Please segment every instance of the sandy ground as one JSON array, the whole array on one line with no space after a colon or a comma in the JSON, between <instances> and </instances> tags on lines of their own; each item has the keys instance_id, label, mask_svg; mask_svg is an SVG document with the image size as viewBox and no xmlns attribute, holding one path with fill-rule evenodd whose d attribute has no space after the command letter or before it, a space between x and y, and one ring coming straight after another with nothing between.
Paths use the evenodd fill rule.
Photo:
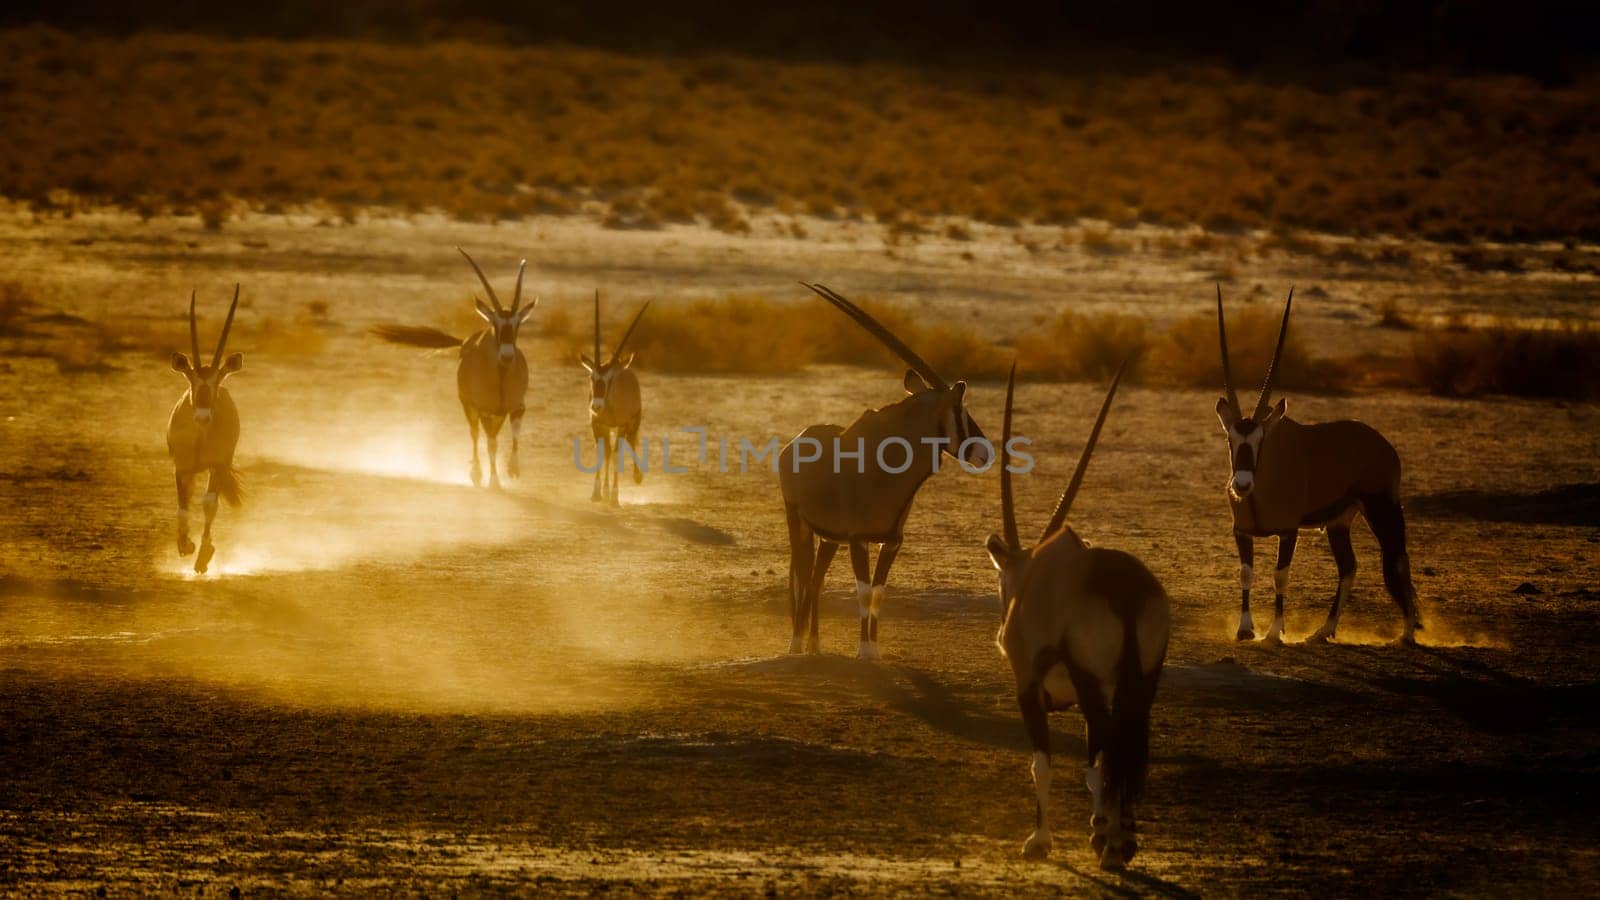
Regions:
<instances>
[{"instance_id":1,"label":"sandy ground","mask_svg":"<svg viewBox=\"0 0 1600 900\"><path fill-rule=\"evenodd\" d=\"M1073 776L1056 779L1057 851L1047 864L1017 858L1033 821L1027 751L1006 667L992 643L999 616L982 540L999 525L995 478L945 471L923 488L884 605L881 663L856 662L848 564L836 564L824 607L822 656L787 657L784 529L774 475L699 464L683 426L759 443L896 398L896 373L829 369L790 379L659 377L640 360L654 468L616 511L595 507L571 446L586 430L583 372L535 340L522 478L499 495L472 489L450 361L374 344L362 330L377 319L429 320L473 285L451 247L463 243L501 280L523 253L546 304L579 313L597 283L621 299L752 291L806 302L799 276L908 303L997 334L1064 301L1174 317L1207 300L1213 261L1025 248L1009 231L888 248L867 225L812 222L809 240L700 231L610 232L574 219L488 227L423 219L318 228L312 219L252 218L213 235L187 221L88 216L39 223L14 213L0 217L0 278L24 279L53 310L174 319L192 285L202 289L203 333L214 334L234 278L247 286L232 345L247 358L231 385L245 422L238 460L251 495L245 508L220 512L213 572L196 578L173 548L174 492L161 434L182 385L158 354L123 354L69 375L46 357L0 360L0 891L358 891L896 892L1154 894L1579 894L1599 876L1600 665L1592 648L1600 638L1600 409L1507 400L1455 402L1399 394L1290 399L1300 419L1358 416L1387 433L1406 460L1413 561L1428 627L1418 650L1388 647L1399 620L1379 586L1375 542L1359 528L1357 597L1336 646L1235 644L1236 566L1221 486L1227 463L1209 392L1123 390L1072 520L1090 541L1139 554L1173 594L1177 628L1158 702L1141 855L1127 874L1101 874L1087 850L1087 797ZM1299 322L1349 346L1381 348L1396 337L1371 327L1373 303L1400 295L1420 311L1542 316L1578 308L1594 285L1571 277L1455 273L1420 247L1412 267L1375 270L1275 255L1240 263L1239 283L1323 285ZM1034 438L1038 469L1018 483L1024 530L1040 527L1075 458L1102 389L1092 385L1021 386L1018 429ZM1319 624L1335 577L1324 541L1302 539L1287 620L1295 641ZM296 318L316 299L330 304L313 352L251 346L257 321ZM1083 751L1079 718L1055 716L1054 740L1069 771ZM978 421L997 433L1002 386L977 383L969 396ZM686 473L659 471L661 437Z\"/></svg>"}]
</instances>

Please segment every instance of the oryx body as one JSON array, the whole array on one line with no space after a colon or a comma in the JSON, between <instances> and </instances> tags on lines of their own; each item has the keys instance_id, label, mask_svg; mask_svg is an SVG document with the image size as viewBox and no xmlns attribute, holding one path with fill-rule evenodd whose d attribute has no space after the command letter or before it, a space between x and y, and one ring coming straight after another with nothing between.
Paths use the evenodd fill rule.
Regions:
<instances>
[{"instance_id":1,"label":"oryx body","mask_svg":"<svg viewBox=\"0 0 1600 900\"><path fill-rule=\"evenodd\" d=\"M1047 713L1077 705L1083 710L1087 733L1086 784L1093 798L1091 845L1105 868L1119 868L1136 854L1134 805L1148 769L1150 712L1164 662L1171 626L1170 602L1160 583L1139 560L1121 551L1089 547L1065 522L1118 385L1112 383L1074 474L1037 546L1025 549L1017 536L1008 449L1015 369L1008 385L1001 463L1001 488L1004 535L991 535L987 549L999 573L999 591L1004 617L997 643L1013 669L1019 707L1033 752L1032 772L1036 793L1036 828L1024 846L1025 856L1043 857L1051 845L1049 806L1051 763Z\"/></svg>"},{"instance_id":2,"label":"oryx body","mask_svg":"<svg viewBox=\"0 0 1600 900\"><path fill-rule=\"evenodd\" d=\"M242 502L242 491L233 460L240 432L240 420L236 406L222 381L242 368L242 353L223 358L226 342L240 297L238 284L210 364L201 363L196 317L196 295L192 292L189 316L192 359L175 351L171 363L173 370L185 376L190 386L170 413L166 444L174 463L178 501L177 549L182 557L196 551L190 538L188 514L194 479L201 472L208 473L207 489L203 497L204 524L200 548L194 564L194 572L205 573L214 552L211 534L219 497L236 507Z\"/></svg>"},{"instance_id":3,"label":"oryx body","mask_svg":"<svg viewBox=\"0 0 1600 900\"><path fill-rule=\"evenodd\" d=\"M982 472L991 464L990 446L964 406L965 382L948 383L910 349L855 305L822 285L807 285L895 351L913 368L905 374L906 398L886 407L867 411L847 427L820 425L809 426L781 450L778 463L791 550L789 586L792 629L790 652L817 651L819 643L819 597L825 576L841 543L850 546L860 623L859 658L878 659L878 617L888 574L902 543L904 525L919 488L936 469L942 452ZM870 544L881 544L875 571L871 568Z\"/></svg>"},{"instance_id":4,"label":"oryx body","mask_svg":"<svg viewBox=\"0 0 1600 900\"><path fill-rule=\"evenodd\" d=\"M516 344L519 329L539 304L536 296L526 308L519 305L526 260L520 263L513 301L509 309L502 306L490 282L470 256L458 248L477 274L494 306L475 298L475 309L490 327L462 339L432 328L395 325L375 325L373 334L391 343L437 349L460 348L457 375L458 396L469 425L472 442L471 476L474 486L483 483L478 448L480 424L484 430L489 460L489 482L492 489L500 486L496 464L498 434L508 418L511 426L511 449L505 466L509 478L519 477L519 440L528 383L527 360Z\"/></svg>"},{"instance_id":5,"label":"oryx body","mask_svg":"<svg viewBox=\"0 0 1600 900\"><path fill-rule=\"evenodd\" d=\"M601 362L599 294L596 290L594 305L594 357L580 353L580 361L589 374L591 388L589 405L591 430L596 444L597 464L592 500L619 506L618 477L625 463L619 447L626 446L633 461L633 479L636 485L642 482L643 472L639 463L639 431L642 415L642 399L638 378L631 368L634 356L623 352L629 338L649 304L642 306L606 361Z\"/></svg>"},{"instance_id":6,"label":"oryx body","mask_svg":"<svg viewBox=\"0 0 1600 900\"><path fill-rule=\"evenodd\" d=\"M1270 406L1272 379L1288 328L1292 296L1286 304L1278 341L1255 411L1245 417L1234 392L1219 288L1218 295L1219 338L1224 362L1225 395L1215 408L1227 437L1232 465L1228 494L1240 564L1241 610L1237 639L1253 639L1254 631L1249 602L1253 579L1254 538L1278 537L1278 562L1274 573L1275 613L1266 639L1275 643L1283 638L1283 612L1288 576L1300 528L1324 529L1338 569L1338 582L1326 622L1312 635L1312 640L1332 640L1353 585L1356 563L1349 530L1356 516L1364 514L1380 546L1384 585L1403 615L1403 643L1411 643L1422 626L1411 579L1400 491L1401 463L1395 448L1376 430L1358 421L1346 420L1306 425L1287 417L1285 400Z\"/></svg>"}]
</instances>

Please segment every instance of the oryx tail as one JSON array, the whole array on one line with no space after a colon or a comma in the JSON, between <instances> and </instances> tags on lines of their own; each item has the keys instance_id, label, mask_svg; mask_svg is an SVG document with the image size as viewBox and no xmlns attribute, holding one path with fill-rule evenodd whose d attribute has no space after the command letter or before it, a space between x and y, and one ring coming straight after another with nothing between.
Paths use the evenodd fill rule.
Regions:
<instances>
[{"instance_id":1,"label":"oryx tail","mask_svg":"<svg viewBox=\"0 0 1600 900\"><path fill-rule=\"evenodd\" d=\"M461 346L464 340L435 328L384 323L371 326L368 332L387 342L407 346L434 349L447 349Z\"/></svg>"}]
</instances>

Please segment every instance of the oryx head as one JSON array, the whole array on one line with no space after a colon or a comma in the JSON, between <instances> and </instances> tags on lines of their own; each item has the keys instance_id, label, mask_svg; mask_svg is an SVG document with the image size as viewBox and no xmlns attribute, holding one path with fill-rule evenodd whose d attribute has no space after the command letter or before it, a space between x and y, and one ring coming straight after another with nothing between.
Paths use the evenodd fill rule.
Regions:
<instances>
[{"instance_id":1,"label":"oryx head","mask_svg":"<svg viewBox=\"0 0 1600 900\"><path fill-rule=\"evenodd\" d=\"M176 351L172 354L171 367L188 380L195 424L204 427L210 425L213 417L213 406L217 393L226 377L242 369L242 354L236 353L223 360L225 346L238 303L240 287L236 284L234 296L209 366L200 364L200 352L196 316L196 293L192 291L189 315L189 324L192 357Z\"/></svg>"},{"instance_id":2,"label":"oryx head","mask_svg":"<svg viewBox=\"0 0 1600 900\"><path fill-rule=\"evenodd\" d=\"M589 374L591 385L590 410L595 413L600 413L605 409L612 382L618 373L630 367L635 355L631 353L624 354L627 343L638 322L649 305L648 300L638 311L621 338L614 347L608 360L601 362L599 293L596 289L594 303L594 355L580 354L580 361Z\"/></svg>"},{"instance_id":3,"label":"oryx head","mask_svg":"<svg viewBox=\"0 0 1600 900\"><path fill-rule=\"evenodd\" d=\"M1015 515L1009 453L1015 373L1014 363L1008 378L1000 457L1000 487L1003 533L989 535L986 547L992 562L999 573L999 601L1002 618L1020 590L1036 548L1024 548L1019 537ZM1079 546L1086 546L1066 523L1068 513L1079 490L1114 397L1127 366L1125 361L1119 368L1108 390L1075 469L1038 541L1042 545L1057 535Z\"/></svg>"},{"instance_id":4,"label":"oryx head","mask_svg":"<svg viewBox=\"0 0 1600 900\"><path fill-rule=\"evenodd\" d=\"M474 297L476 311L494 331L501 365L512 363L516 356L516 340L519 327L525 322L537 306L538 297L534 297L528 307L520 309L520 298L526 263L525 258L520 262L513 301L509 309L502 307L497 295L489 281L474 260L462 249L458 247L458 251L465 257L476 273L493 304L492 308L481 299Z\"/></svg>"},{"instance_id":5,"label":"oryx head","mask_svg":"<svg viewBox=\"0 0 1600 900\"><path fill-rule=\"evenodd\" d=\"M1292 303L1293 289L1291 288L1286 302L1277 343L1253 412L1248 416L1244 416L1234 389L1219 285L1217 291L1217 310L1225 395L1217 401L1216 411L1228 440L1232 471L1228 490L1234 498L1241 500L1249 496L1255 486L1255 474L1265 436L1286 414L1286 401L1280 399L1276 405L1269 405L1274 375L1285 341Z\"/></svg>"},{"instance_id":6,"label":"oryx head","mask_svg":"<svg viewBox=\"0 0 1600 900\"><path fill-rule=\"evenodd\" d=\"M944 439L941 448L943 452L975 469L986 470L993 460L993 449L983 432L964 405L966 385L965 381L947 382L927 363L896 336L859 307L822 284L801 283L834 305L904 360L910 367L905 374L903 384L908 395L934 390L942 393L941 402L935 406L939 419L936 425L937 436Z\"/></svg>"}]
</instances>

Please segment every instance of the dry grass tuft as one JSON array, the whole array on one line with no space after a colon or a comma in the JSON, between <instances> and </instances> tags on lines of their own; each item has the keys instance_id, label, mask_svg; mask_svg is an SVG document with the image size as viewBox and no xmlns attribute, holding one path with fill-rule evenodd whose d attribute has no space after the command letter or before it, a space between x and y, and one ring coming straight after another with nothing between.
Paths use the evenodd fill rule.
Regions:
<instances>
[{"instance_id":1,"label":"dry grass tuft","mask_svg":"<svg viewBox=\"0 0 1600 900\"><path fill-rule=\"evenodd\" d=\"M1553 328L1527 328L1505 323L1493 327L1476 329L1429 329L1413 338L1414 382L1435 395L1458 397L1495 394L1591 401L1600 399L1600 325L1569 322Z\"/></svg>"},{"instance_id":2,"label":"dry grass tuft","mask_svg":"<svg viewBox=\"0 0 1600 900\"><path fill-rule=\"evenodd\" d=\"M1147 320L1137 316L1117 313L1090 315L1064 310L1047 327L1019 337L1015 343L1020 373L1033 380L1102 381L1109 379L1125 360L1131 364L1126 378L1133 382L1141 376L1141 361L1151 344Z\"/></svg>"},{"instance_id":3,"label":"dry grass tuft","mask_svg":"<svg viewBox=\"0 0 1600 900\"><path fill-rule=\"evenodd\" d=\"M1196 314L1175 322L1148 354L1147 373L1158 373L1161 381L1179 386L1221 389L1223 384L1216 316L1211 312ZM1282 311L1281 306L1256 305L1242 310L1230 310L1227 315L1228 340L1235 388L1244 403L1258 389L1264 378L1278 334ZM1291 327L1278 362L1274 388L1320 392L1339 392L1348 389L1349 372L1334 360L1311 357L1301 336Z\"/></svg>"}]
</instances>

